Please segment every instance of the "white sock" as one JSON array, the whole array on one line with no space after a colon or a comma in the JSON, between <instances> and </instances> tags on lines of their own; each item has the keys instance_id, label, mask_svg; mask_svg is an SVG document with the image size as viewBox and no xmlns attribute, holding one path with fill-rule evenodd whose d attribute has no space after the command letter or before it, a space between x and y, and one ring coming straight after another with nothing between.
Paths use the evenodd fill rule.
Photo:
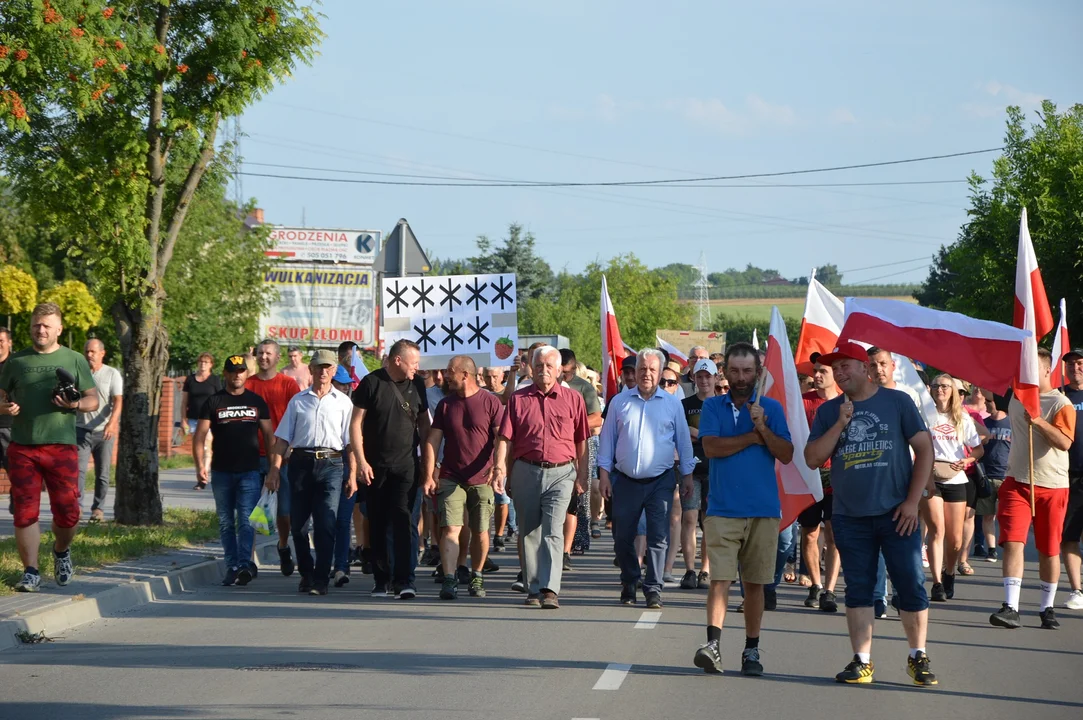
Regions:
<instances>
[{"instance_id":1,"label":"white sock","mask_svg":"<svg viewBox=\"0 0 1083 720\"><path fill-rule=\"evenodd\" d=\"M856 653L856 654L860 662L868 665L871 661L871 653L860 653Z\"/></svg>"},{"instance_id":2,"label":"white sock","mask_svg":"<svg viewBox=\"0 0 1083 720\"><path fill-rule=\"evenodd\" d=\"M1054 606L1054 600L1058 585L1058 583L1047 583L1043 581L1040 584L1041 595L1039 607L1040 612Z\"/></svg>"},{"instance_id":3,"label":"white sock","mask_svg":"<svg viewBox=\"0 0 1083 720\"><path fill-rule=\"evenodd\" d=\"M919 652L920 653L925 654L925 647L919 648L909 648L909 658L915 658Z\"/></svg>"},{"instance_id":4,"label":"white sock","mask_svg":"<svg viewBox=\"0 0 1083 720\"><path fill-rule=\"evenodd\" d=\"M1018 611L1022 581L1022 577L1006 577L1002 579L1005 593L1005 603L1009 605L1014 610Z\"/></svg>"}]
</instances>

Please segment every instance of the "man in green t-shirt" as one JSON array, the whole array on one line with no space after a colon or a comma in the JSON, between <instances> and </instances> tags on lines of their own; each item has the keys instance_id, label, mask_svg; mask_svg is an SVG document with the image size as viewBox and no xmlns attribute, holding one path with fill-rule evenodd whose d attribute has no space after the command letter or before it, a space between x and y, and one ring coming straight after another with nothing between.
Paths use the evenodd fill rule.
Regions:
<instances>
[{"instance_id":1,"label":"man in green t-shirt","mask_svg":"<svg viewBox=\"0 0 1083 720\"><path fill-rule=\"evenodd\" d=\"M74 573L69 547L75 535L80 514L78 476L78 449L76 443L76 412L93 412L98 409L99 400L88 363L82 355L59 345L58 339L63 331L61 310L55 303L42 303L34 308L31 318L32 347L12 355L0 371L0 415L14 416L8 462L16 541L24 569L23 577L15 587L17 591L34 592L41 586L38 565L40 496L43 482L48 492L53 519L55 579L58 585L68 585ZM61 374L67 374L75 387L68 399L63 392Z\"/></svg>"}]
</instances>

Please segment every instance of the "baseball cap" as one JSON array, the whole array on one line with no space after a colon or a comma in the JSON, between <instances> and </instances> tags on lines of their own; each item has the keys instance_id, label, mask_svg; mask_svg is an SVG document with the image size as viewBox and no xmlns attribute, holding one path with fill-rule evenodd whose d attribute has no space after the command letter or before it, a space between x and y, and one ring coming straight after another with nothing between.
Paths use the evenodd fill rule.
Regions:
<instances>
[{"instance_id":1,"label":"baseball cap","mask_svg":"<svg viewBox=\"0 0 1083 720\"><path fill-rule=\"evenodd\" d=\"M247 370L247 364L244 357L241 355L231 355L225 360L224 369L225 372L238 372Z\"/></svg>"},{"instance_id":2,"label":"baseball cap","mask_svg":"<svg viewBox=\"0 0 1083 720\"><path fill-rule=\"evenodd\" d=\"M621 371L628 369L634 370L636 367L636 355L630 355L625 357L621 364Z\"/></svg>"},{"instance_id":3,"label":"baseball cap","mask_svg":"<svg viewBox=\"0 0 1083 720\"><path fill-rule=\"evenodd\" d=\"M332 380L335 382L342 384L352 384L353 380L345 366L339 365L335 374Z\"/></svg>"},{"instance_id":4,"label":"baseball cap","mask_svg":"<svg viewBox=\"0 0 1083 720\"><path fill-rule=\"evenodd\" d=\"M321 349L315 351L310 362L311 365L328 365L332 366L338 364L338 360L336 355L333 351L325 349Z\"/></svg>"},{"instance_id":5,"label":"baseball cap","mask_svg":"<svg viewBox=\"0 0 1083 720\"><path fill-rule=\"evenodd\" d=\"M1072 348L1063 356L1062 360L1066 361L1073 358L1078 359L1083 358L1083 349L1079 348Z\"/></svg>"},{"instance_id":6,"label":"baseball cap","mask_svg":"<svg viewBox=\"0 0 1083 720\"><path fill-rule=\"evenodd\" d=\"M848 341L842 341L830 353L819 355L818 360L819 364L826 365L831 365L838 360L851 359L861 362L868 362L869 358L868 353L865 348L855 343Z\"/></svg>"},{"instance_id":7,"label":"baseball cap","mask_svg":"<svg viewBox=\"0 0 1083 720\"><path fill-rule=\"evenodd\" d=\"M709 360L705 359L700 359L695 364L693 370L693 376L702 371L711 373L713 375L717 373L717 368L715 364Z\"/></svg>"}]
</instances>

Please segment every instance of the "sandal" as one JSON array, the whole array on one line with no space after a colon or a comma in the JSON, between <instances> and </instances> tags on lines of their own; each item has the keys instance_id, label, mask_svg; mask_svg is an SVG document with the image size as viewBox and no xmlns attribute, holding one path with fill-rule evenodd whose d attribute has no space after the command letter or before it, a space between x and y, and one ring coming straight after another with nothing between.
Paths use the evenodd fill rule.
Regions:
<instances>
[{"instance_id":1,"label":"sandal","mask_svg":"<svg viewBox=\"0 0 1083 720\"><path fill-rule=\"evenodd\" d=\"M789 584L795 583L797 580L796 570L793 563L787 563L784 570L783 581Z\"/></svg>"},{"instance_id":2,"label":"sandal","mask_svg":"<svg viewBox=\"0 0 1083 720\"><path fill-rule=\"evenodd\" d=\"M973 575L975 572L968 562L963 562L958 565L958 573L962 575L968 576Z\"/></svg>"}]
</instances>

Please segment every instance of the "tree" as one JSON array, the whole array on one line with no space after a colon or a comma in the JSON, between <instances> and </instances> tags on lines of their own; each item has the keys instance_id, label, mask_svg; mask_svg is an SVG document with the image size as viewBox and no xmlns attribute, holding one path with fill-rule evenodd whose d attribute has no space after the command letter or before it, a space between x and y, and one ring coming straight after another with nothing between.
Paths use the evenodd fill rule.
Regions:
<instances>
[{"instance_id":1,"label":"tree","mask_svg":"<svg viewBox=\"0 0 1083 720\"><path fill-rule=\"evenodd\" d=\"M4 3L0 68L0 159L18 194L44 221L67 232L66 250L92 268L107 295L123 358L127 393L119 430L125 438L118 457L116 519L125 524L159 524L163 517L158 487L157 432L161 378L168 361L169 338L164 325L165 282L190 206L205 174L227 173L230 149L216 140L221 119L239 114L290 74L297 62L309 62L321 37L316 14L290 0L113 0L38 0Z\"/></svg>"},{"instance_id":2,"label":"tree","mask_svg":"<svg viewBox=\"0 0 1083 720\"><path fill-rule=\"evenodd\" d=\"M468 260L473 273L515 273L518 298L536 298L549 295L552 289L554 275L548 263L537 255L535 249L535 238L531 232L523 233L522 226L512 222L509 227L507 236L499 247L495 247L490 239L483 234L477 238L478 255Z\"/></svg>"},{"instance_id":3,"label":"tree","mask_svg":"<svg viewBox=\"0 0 1083 720\"><path fill-rule=\"evenodd\" d=\"M62 310L64 326L68 331L69 347L75 347L73 343L73 330L78 329L83 335L102 318L102 309L85 284L77 280L69 280L52 288L42 291L39 302L52 302L58 305Z\"/></svg>"},{"instance_id":4,"label":"tree","mask_svg":"<svg viewBox=\"0 0 1083 720\"><path fill-rule=\"evenodd\" d=\"M0 315L7 315L7 325L10 329L12 315L20 314L31 310L35 304L38 292L37 282L33 277L24 271L12 265L4 265L0 270Z\"/></svg>"},{"instance_id":5,"label":"tree","mask_svg":"<svg viewBox=\"0 0 1083 720\"><path fill-rule=\"evenodd\" d=\"M992 178L988 181L976 173L970 177L971 205L956 242L939 250L922 289L916 295L920 304L1007 323L1012 322L1020 213L1024 205L1028 211L1029 229L1049 299L1054 304L1062 297L1068 298L1068 320L1070 336L1083 338L1083 310L1078 296L1083 281L1083 104L1059 114L1053 102L1045 101L1038 115L1038 122L1027 128L1022 110L1009 106L1004 152L993 164Z\"/></svg>"}]
</instances>

